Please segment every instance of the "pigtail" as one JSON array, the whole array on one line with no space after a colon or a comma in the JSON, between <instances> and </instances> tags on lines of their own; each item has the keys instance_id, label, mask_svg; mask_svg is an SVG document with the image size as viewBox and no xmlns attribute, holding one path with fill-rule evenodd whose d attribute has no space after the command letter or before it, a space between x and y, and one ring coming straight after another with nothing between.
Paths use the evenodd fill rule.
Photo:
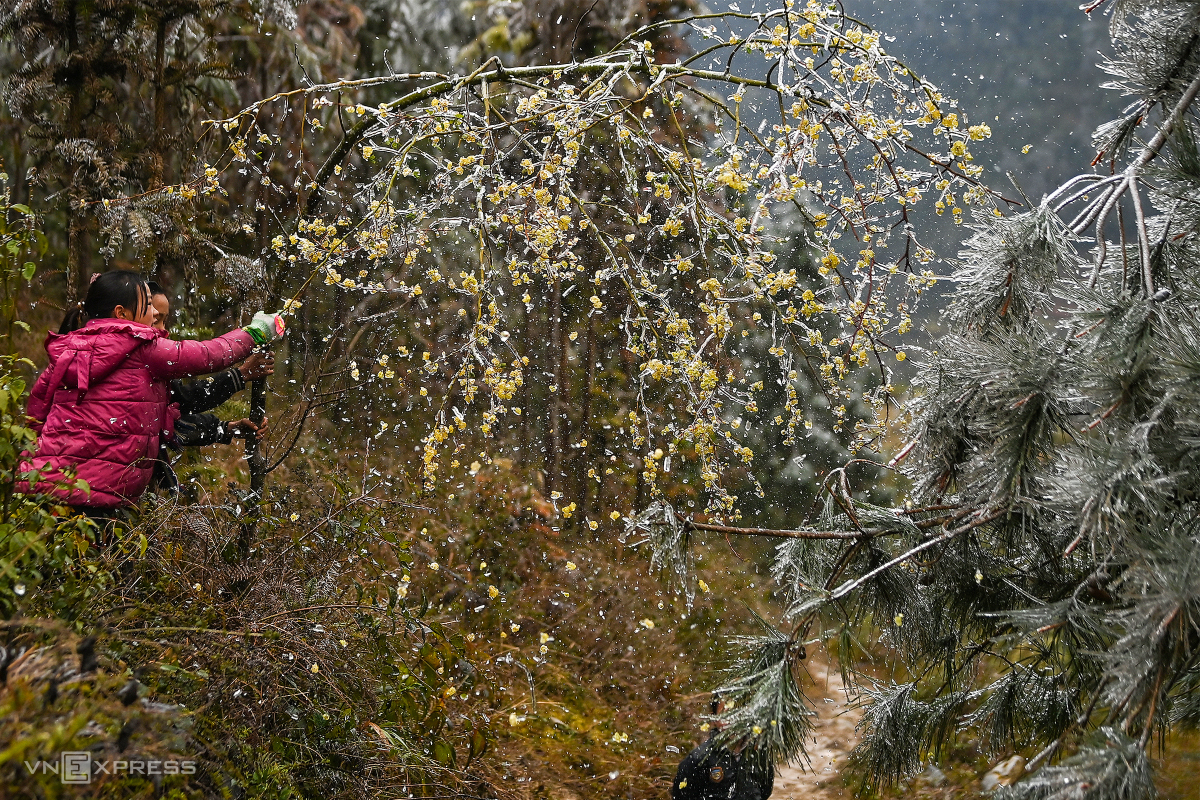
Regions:
<instances>
[{"instance_id":1,"label":"pigtail","mask_svg":"<svg viewBox=\"0 0 1200 800\"><path fill-rule=\"evenodd\" d=\"M83 308L82 301L73 308L68 311L63 320L58 331L60 335L70 333L83 327L87 321L87 316Z\"/></svg>"}]
</instances>

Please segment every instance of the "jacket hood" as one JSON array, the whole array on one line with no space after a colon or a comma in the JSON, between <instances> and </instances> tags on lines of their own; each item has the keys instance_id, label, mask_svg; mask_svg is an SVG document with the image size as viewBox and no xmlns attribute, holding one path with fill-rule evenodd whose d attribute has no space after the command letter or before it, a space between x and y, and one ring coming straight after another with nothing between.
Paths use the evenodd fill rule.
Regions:
<instances>
[{"instance_id":1,"label":"jacket hood","mask_svg":"<svg viewBox=\"0 0 1200 800\"><path fill-rule=\"evenodd\" d=\"M90 320L83 328L67 334L48 333L45 345L59 378L53 383L84 391L91 384L106 378L136 349L147 342L165 336L165 332L141 323L111 318Z\"/></svg>"}]
</instances>

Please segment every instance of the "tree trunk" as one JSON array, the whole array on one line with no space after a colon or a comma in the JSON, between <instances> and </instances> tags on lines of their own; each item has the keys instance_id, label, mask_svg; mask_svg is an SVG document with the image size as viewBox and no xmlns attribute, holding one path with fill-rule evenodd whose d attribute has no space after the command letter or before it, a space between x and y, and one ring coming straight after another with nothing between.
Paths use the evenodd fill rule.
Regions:
<instances>
[{"instance_id":1,"label":"tree trunk","mask_svg":"<svg viewBox=\"0 0 1200 800\"><path fill-rule=\"evenodd\" d=\"M595 372L596 346L595 315L589 315L584 352L584 371L583 394L578 425L578 434L589 443L585 447L581 448L575 460L575 476L581 517L590 514L589 498L592 486L592 481L587 474L592 462L590 455L594 450L593 433L591 424L592 408L592 398L595 387Z\"/></svg>"},{"instance_id":2,"label":"tree trunk","mask_svg":"<svg viewBox=\"0 0 1200 800\"><path fill-rule=\"evenodd\" d=\"M90 269L90 260L87 256L87 243L83 211L78 207L81 199L76 192L76 178L79 168L75 167L71 172L65 196L67 205L68 260L66 274L66 299L69 304L79 299L81 287L87 287L87 280ZM77 74L72 79L69 101L67 128L69 136L74 139L80 138L82 130L80 103L82 80ZM78 2L71 2L68 11L67 25L68 41L68 65L73 60L79 49L78 18Z\"/></svg>"},{"instance_id":3,"label":"tree trunk","mask_svg":"<svg viewBox=\"0 0 1200 800\"><path fill-rule=\"evenodd\" d=\"M250 474L250 493L246 500L247 506L246 517L242 524L238 544L239 555L244 559L248 556L260 514L266 474L266 459L256 436L251 435L246 438L246 451ZM256 426L261 425L265 417L266 385L265 378L251 382L250 419Z\"/></svg>"},{"instance_id":4,"label":"tree trunk","mask_svg":"<svg viewBox=\"0 0 1200 800\"><path fill-rule=\"evenodd\" d=\"M164 161L163 142L165 137L167 113L165 79L165 42L168 20L165 14L159 19L156 32L154 79L154 115L155 125L151 149L151 162L149 172L148 189L155 189L162 186L165 169Z\"/></svg>"},{"instance_id":5,"label":"tree trunk","mask_svg":"<svg viewBox=\"0 0 1200 800\"><path fill-rule=\"evenodd\" d=\"M529 463L528 459L532 444L530 422L532 408L529 402L532 398L533 384L535 377L533 369L524 368L526 407L521 418L520 429L520 445L523 463ZM531 347L535 341L533 315L529 309L523 307L523 341L526 347ZM531 359L531 364L535 363Z\"/></svg>"}]
</instances>

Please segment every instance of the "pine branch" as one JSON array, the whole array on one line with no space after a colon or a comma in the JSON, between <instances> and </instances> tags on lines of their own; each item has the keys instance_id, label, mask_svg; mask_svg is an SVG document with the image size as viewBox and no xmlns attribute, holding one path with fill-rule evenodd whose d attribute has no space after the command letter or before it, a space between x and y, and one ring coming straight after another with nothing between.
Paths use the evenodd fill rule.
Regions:
<instances>
[{"instance_id":1,"label":"pine branch","mask_svg":"<svg viewBox=\"0 0 1200 800\"><path fill-rule=\"evenodd\" d=\"M881 509L874 515L875 519L885 516L894 516L895 525L864 528L853 530L824 530L804 528L796 529L776 529L737 527L696 521L690 517L683 523L692 529L744 536L760 536L789 539L832 540L850 540L875 538L885 536L915 533L920 530L938 527L961 518L971 512L954 505L939 505L920 509L899 509L892 511ZM906 518L921 512L955 510L954 514L938 516L913 522Z\"/></svg>"},{"instance_id":2,"label":"pine branch","mask_svg":"<svg viewBox=\"0 0 1200 800\"><path fill-rule=\"evenodd\" d=\"M987 524L1009 513L1008 509L989 512L976 512L978 518L919 545L894 558L859 578L846 582L832 592L831 599L840 599L884 572L939 544L947 542L962 534Z\"/></svg>"},{"instance_id":3,"label":"pine branch","mask_svg":"<svg viewBox=\"0 0 1200 800\"><path fill-rule=\"evenodd\" d=\"M1103 231L1105 221L1123 194L1132 187L1147 164L1156 157L1200 92L1200 73L1190 83L1167 117L1160 126L1156 134L1130 165L1123 172L1120 180L1102 192L1090 206L1092 210L1069 227L1073 233L1081 234L1094 224L1096 228L1096 239L1100 248L1089 286L1095 286L1107 252ZM1143 269L1149 270L1148 256L1144 251Z\"/></svg>"},{"instance_id":4,"label":"pine branch","mask_svg":"<svg viewBox=\"0 0 1200 800\"><path fill-rule=\"evenodd\" d=\"M1000 788L995 795L996 800L1150 800L1156 796L1149 759L1144 749L1119 731L1111 728L1101 728L1094 742L1059 766L1049 767L1015 785Z\"/></svg>"},{"instance_id":5,"label":"pine branch","mask_svg":"<svg viewBox=\"0 0 1200 800\"><path fill-rule=\"evenodd\" d=\"M699 530L747 536L762 536L792 539L828 539L837 540L870 538L898 533L896 530L878 528L853 531L831 531L800 529L772 529L735 527L687 520L685 524L689 527Z\"/></svg>"}]
</instances>

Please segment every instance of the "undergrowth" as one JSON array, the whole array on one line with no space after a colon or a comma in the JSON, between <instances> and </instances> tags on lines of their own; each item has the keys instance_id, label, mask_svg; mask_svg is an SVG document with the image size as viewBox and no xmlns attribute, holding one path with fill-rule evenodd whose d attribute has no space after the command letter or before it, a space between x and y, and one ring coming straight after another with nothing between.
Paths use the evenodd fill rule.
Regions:
<instances>
[{"instance_id":1,"label":"undergrowth","mask_svg":"<svg viewBox=\"0 0 1200 800\"><path fill-rule=\"evenodd\" d=\"M93 522L43 497L12 495L20 454L33 436L19 418L24 384L9 372L3 380L5 526L0 533L3 681L0 691L0 780L11 796L54 797L65 791L58 775L35 768L39 761L57 765L62 751L90 751L94 763L160 759L194 764L194 774L99 774L73 797L522 797L659 796L682 754L699 742L713 666L723 663L725 635L750 622L749 610L727 599L756 579L754 551L742 558L724 546L698 549L698 563L708 582L692 608L647 571L645 557L619 543L612 529L562 528L551 507L518 471L491 466L453 500L418 497L385 468L349 478L352 461L316 444L277 477L254 529L252 551L242 558L236 544L248 520L243 495L221 477L236 473L240 453L224 447L193 465L185 494L174 500L153 500L101 534Z\"/></svg>"},{"instance_id":2,"label":"undergrowth","mask_svg":"<svg viewBox=\"0 0 1200 800\"><path fill-rule=\"evenodd\" d=\"M248 519L236 491L211 504L147 503L141 515L108 524L105 529L44 497L13 494L21 454L33 436L19 418L24 384L9 371L0 376L4 515L0 527L0 780L11 797L54 797L65 791L59 775L38 766L38 761L58 765L62 751L89 751L94 761L110 764L169 759L195 768L161 775L98 771L82 796L127 797L160 792L172 797L388 797L473 796L471 767L488 746L489 720L466 699L479 678L465 657L465 638L427 604L408 601L398 575L412 560L403 505L380 499L329 474L317 491L282 491L255 523L252 551L242 558L236 544Z\"/></svg>"}]
</instances>

